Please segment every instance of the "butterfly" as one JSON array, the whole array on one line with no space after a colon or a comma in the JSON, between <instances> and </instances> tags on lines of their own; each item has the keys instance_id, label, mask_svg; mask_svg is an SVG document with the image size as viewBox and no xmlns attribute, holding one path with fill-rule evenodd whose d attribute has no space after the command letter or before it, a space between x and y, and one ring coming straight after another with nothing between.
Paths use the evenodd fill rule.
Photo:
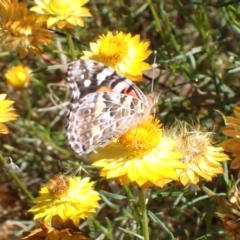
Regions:
<instances>
[{"instance_id":1,"label":"butterfly","mask_svg":"<svg viewBox=\"0 0 240 240\"><path fill-rule=\"evenodd\" d=\"M72 93L70 104L70 108L67 117L66 135L70 146L74 151L80 155L89 153L98 147L103 147L123 134L130 129L148 118L154 105L158 102L159 92L153 92L146 95L133 83L128 79L119 74L113 69L101 63L91 60L84 60L80 59L69 64L67 72L67 81Z\"/></svg>"}]
</instances>

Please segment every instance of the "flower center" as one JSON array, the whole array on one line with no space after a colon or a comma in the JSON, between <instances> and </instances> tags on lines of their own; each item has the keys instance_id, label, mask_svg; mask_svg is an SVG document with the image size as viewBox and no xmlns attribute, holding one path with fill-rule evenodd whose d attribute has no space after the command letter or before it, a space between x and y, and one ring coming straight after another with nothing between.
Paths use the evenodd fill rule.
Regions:
<instances>
[{"instance_id":1,"label":"flower center","mask_svg":"<svg viewBox=\"0 0 240 240\"><path fill-rule=\"evenodd\" d=\"M66 193L66 192L69 188L70 183L68 178L67 177L60 174L58 174L54 176L49 180L47 187L50 193L54 196L60 196Z\"/></svg>"},{"instance_id":2,"label":"flower center","mask_svg":"<svg viewBox=\"0 0 240 240\"><path fill-rule=\"evenodd\" d=\"M141 123L124 134L119 138L119 142L124 146L124 148L135 155L142 156L146 154L152 150L152 149L158 145L162 136L162 131L160 128L161 124L160 126L159 120L155 119L155 120L150 116L148 120L145 122Z\"/></svg>"},{"instance_id":3,"label":"flower center","mask_svg":"<svg viewBox=\"0 0 240 240\"><path fill-rule=\"evenodd\" d=\"M211 145L211 133L195 131L189 132L186 130L178 139L178 143L176 146L177 151L183 153L182 161L186 164L195 164L203 158L207 154L209 150L208 149Z\"/></svg>"},{"instance_id":4,"label":"flower center","mask_svg":"<svg viewBox=\"0 0 240 240\"><path fill-rule=\"evenodd\" d=\"M117 38L115 35L115 38L103 38L101 39L101 43L99 49L99 53L101 57L105 60L106 65L113 67L117 64L122 61L127 54L128 45L124 42L122 38Z\"/></svg>"}]
</instances>

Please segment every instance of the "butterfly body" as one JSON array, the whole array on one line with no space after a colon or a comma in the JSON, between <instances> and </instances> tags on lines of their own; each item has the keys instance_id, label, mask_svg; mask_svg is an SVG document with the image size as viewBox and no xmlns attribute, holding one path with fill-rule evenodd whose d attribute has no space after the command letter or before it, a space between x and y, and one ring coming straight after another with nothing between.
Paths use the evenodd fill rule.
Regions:
<instances>
[{"instance_id":1,"label":"butterfly body","mask_svg":"<svg viewBox=\"0 0 240 240\"><path fill-rule=\"evenodd\" d=\"M126 78L120 75L114 70L101 63L90 60L78 60L71 63L68 68L67 79L72 93L71 104L68 116L68 123L66 127L68 142L73 150L80 155L88 153L98 147L102 147L106 145L110 142L119 137L124 133L141 122L148 118L153 107L158 99L159 93L154 92L146 95L134 84Z\"/></svg>"}]
</instances>

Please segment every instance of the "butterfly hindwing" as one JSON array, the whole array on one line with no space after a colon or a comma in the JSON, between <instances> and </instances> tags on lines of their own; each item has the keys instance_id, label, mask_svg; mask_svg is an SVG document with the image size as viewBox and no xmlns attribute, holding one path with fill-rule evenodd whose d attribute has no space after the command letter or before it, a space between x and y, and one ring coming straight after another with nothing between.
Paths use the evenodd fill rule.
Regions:
<instances>
[{"instance_id":1,"label":"butterfly hindwing","mask_svg":"<svg viewBox=\"0 0 240 240\"><path fill-rule=\"evenodd\" d=\"M110 92L102 92L100 93L92 93L85 96L80 102L78 106L69 113L69 122L67 128L67 134L69 141L71 147L79 154L91 152L97 146L103 146L117 138L126 131L140 121L145 114L142 102L138 99L131 96ZM138 113L136 113L135 109L139 109Z\"/></svg>"}]
</instances>

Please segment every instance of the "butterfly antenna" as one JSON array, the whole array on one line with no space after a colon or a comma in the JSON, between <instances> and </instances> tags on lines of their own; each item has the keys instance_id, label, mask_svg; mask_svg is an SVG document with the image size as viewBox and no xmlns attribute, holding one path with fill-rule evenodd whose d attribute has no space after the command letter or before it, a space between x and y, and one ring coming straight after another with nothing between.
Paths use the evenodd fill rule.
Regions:
<instances>
[{"instance_id":1,"label":"butterfly antenna","mask_svg":"<svg viewBox=\"0 0 240 240\"><path fill-rule=\"evenodd\" d=\"M152 53L154 54L154 58L152 66L152 81L151 88L151 92L153 92L154 88L154 70L156 67L156 61L157 55L157 51L156 50Z\"/></svg>"}]
</instances>

